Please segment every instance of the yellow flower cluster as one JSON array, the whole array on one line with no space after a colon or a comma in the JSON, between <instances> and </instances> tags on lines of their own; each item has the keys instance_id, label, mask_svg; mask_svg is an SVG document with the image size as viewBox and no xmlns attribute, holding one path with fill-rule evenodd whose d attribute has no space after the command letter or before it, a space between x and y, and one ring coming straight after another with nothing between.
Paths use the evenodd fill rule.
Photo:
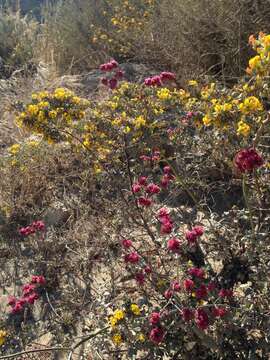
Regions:
<instances>
[{"instance_id":1,"label":"yellow flower cluster","mask_svg":"<svg viewBox=\"0 0 270 360\"><path fill-rule=\"evenodd\" d=\"M120 333L117 333L113 335L112 338L113 343L117 346L119 346L123 341L122 337Z\"/></svg>"},{"instance_id":2,"label":"yellow flower cluster","mask_svg":"<svg viewBox=\"0 0 270 360\"><path fill-rule=\"evenodd\" d=\"M84 118L85 114L85 110L89 107L89 103L86 99L82 99L76 96L72 91L62 88L57 88L54 92L50 93L45 91L32 95L32 102L25 107L24 111L20 113L16 120L19 127L23 127L35 134L43 135L45 139L51 142L56 142L68 138L65 134L65 129L73 127L74 123Z\"/></svg>"},{"instance_id":3,"label":"yellow flower cluster","mask_svg":"<svg viewBox=\"0 0 270 360\"><path fill-rule=\"evenodd\" d=\"M133 314L139 316L141 313L141 311L138 305L136 304L131 304L130 306L130 310L131 310Z\"/></svg>"},{"instance_id":4,"label":"yellow flower cluster","mask_svg":"<svg viewBox=\"0 0 270 360\"><path fill-rule=\"evenodd\" d=\"M109 322L111 326L111 327L115 327L118 323L119 322L125 318L125 313L124 311L120 309L116 309L113 314L109 318Z\"/></svg>"},{"instance_id":5,"label":"yellow flower cluster","mask_svg":"<svg viewBox=\"0 0 270 360\"><path fill-rule=\"evenodd\" d=\"M7 336L7 332L3 330L0 330L0 346L2 346L5 342Z\"/></svg>"},{"instance_id":6,"label":"yellow flower cluster","mask_svg":"<svg viewBox=\"0 0 270 360\"><path fill-rule=\"evenodd\" d=\"M166 88L163 88L157 91L157 97L161 100L168 100L172 98L172 96L170 90Z\"/></svg>"},{"instance_id":7,"label":"yellow flower cluster","mask_svg":"<svg viewBox=\"0 0 270 360\"><path fill-rule=\"evenodd\" d=\"M249 42L257 53L258 54L249 60L249 65L247 69L247 73L251 75L253 75L264 76L269 75L270 67L270 35L262 32L260 32L257 40L252 34L249 38Z\"/></svg>"},{"instance_id":8,"label":"yellow flower cluster","mask_svg":"<svg viewBox=\"0 0 270 360\"><path fill-rule=\"evenodd\" d=\"M259 99L254 96L249 96L251 97L247 97L243 102L239 104L239 109L241 113L246 114L255 113L263 110L263 106Z\"/></svg>"},{"instance_id":9,"label":"yellow flower cluster","mask_svg":"<svg viewBox=\"0 0 270 360\"><path fill-rule=\"evenodd\" d=\"M245 122L242 120L241 119L238 123L237 134L240 135L244 136L245 137L249 135L251 130L250 126Z\"/></svg>"}]
</instances>

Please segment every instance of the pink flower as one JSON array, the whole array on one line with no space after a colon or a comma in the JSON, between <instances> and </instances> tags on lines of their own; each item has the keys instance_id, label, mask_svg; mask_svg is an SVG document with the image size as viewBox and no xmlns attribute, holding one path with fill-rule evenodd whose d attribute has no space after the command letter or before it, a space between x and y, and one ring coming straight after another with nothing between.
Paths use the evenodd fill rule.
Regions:
<instances>
[{"instance_id":1,"label":"pink flower","mask_svg":"<svg viewBox=\"0 0 270 360\"><path fill-rule=\"evenodd\" d=\"M23 298L18 299L17 304L22 305L20 306L24 306L27 302L26 297L21 297Z\"/></svg>"},{"instance_id":2,"label":"pink flower","mask_svg":"<svg viewBox=\"0 0 270 360\"><path fill-rule=\"evenodd\" d=\"M244 149L239 151L236 155L234 159L234 162L236 167L241 173L250 172L257 168L261 167L264 163L264 161L260 154L253 148L248 148L250 149Z\"/></svg>"},{"instance_id":3,"label":"pink flower","mask_svg":"<svg viewBox=\"0 0 270 360\"><path fill-rule=\"evenodd\" d=\"M170 166L166 166L163 168L163 172L166 174L171 174L172 170L171 170Z\"/></svg>"},{"instance_id":4,"label":"pink flower","mask_svg":"<svg viewBox=\"0 0 270 360\"><path fill-rule=\"evenodd\" d=\"M35 285L29 284L27 284L23 286L23 295L26 296L30 295L35 289L36 288Z\"/></svg>"},{"instance_id":5,"label":"pink flower","mask_svg":"<svg viewBox=\"0 0 270 360\"><path fill-rule=\"evenodd\" d=\"M35 229L31 226L26 226L28 227L21 228L19 231L20 235L24 236L28 236L35 233Z\"/></svg>"},{"instance_id":6,"label":"pink flower","mask_svg":"<svg viewBox=\"0 0 270 360\"><path fill-rule=\"evenodd\" d=\"M169 210L167 208L163 207L164 208L161 208L158 212L157 216L160 221L162 221L163 217L164 218L168 219L169 215Z\"/></svg>"},{"instance_id":7,"label":"pink flower","mask_svg":"<svg viewBox=\"0 0 270 360\"><path fill-rule=\"evenodd\" d=\"M183 308L181 312L182 317L185 322L187 322L193 319L194 315L194 313L191 309L187 308Z\"/></svg>"},{"instance_id":8,"label":"pink flower","mask_svg":"<svg viewBox=\"0 0 270 360\"><path fill-rule=\"evenodd\" d=\"M158 194L160 191L161 190L159 186L153 183L149 183L151 184L147 185L146 190L147 193L152 194Z\"/></svg>"},{"instance_id":9,"label":"pink flower","mask_svg":"<svg viewBox=\"0 0 270 360\"><path fill-rule=\"evenodd\" d=\"M152 271L151 267L148 265L144 267L144 271L146 274L150 274Z\"/></svg>"},{"instance_id":10,"label":"pink flower","mask_svg":"<svg viewBox=\"0 0 270 360\"><path fill-rule=\"evenodd\" d=\"M40 221L36 221L32 223L32 226L35 230L40 231L44 231L45 229L45 225L43 221L39 220Z\"/></svg>"},{"instance_id":11,"label":"pink flower","mask_svg":"<svg viewBox=\"0 0 270 360\"><path fill-rule=\"evenodd\" d=\"M209 319L207 314L205 310L201 309L197 309L195 313L195 321L198 327L202 330L204 330L208 328L209 324Z\"/></svg>"},{"instance_id":12,"label":"pink flower","mask_svg":"<svg viewBox=\"0 0 270 360\"><path fill-rule=\"evenodd\" d=\"M135 279L139 285L143 285L145 281L145 275L141 272L139 272L135 274Z\"/></svg>"},{"instance_id":13,"label":"pink flower","mask_svg":"<svg viewBox=\"0 0 270 360\"><path fill-rule=\"evenodd\" d=\"M34 304L37 299L39 298L38 294L34 292L33 294L29 295L26 299L26 301L30 304Z\"/></svg>"},{"instance_id":14,"label":"pink flower","mask_svg":"<svg viewBox=\"0 0 270 360\"><path fill-rule=\"evenodd\" d=\"M39 276L32 276L32 278L31 283L34 284L45 285L46 283L45 277L41 275Z\"/></svg>"},{"instance_id":15,"label":"pink flower","mask_svg":"<svg viewBox=\"0 0 270 360\"><path fill-rule=\"evenodd\" d=\"M190 243L188 244L194 245L197 241L197 237L198 239L197 233L192 230L191 231L187 231L185 235L187 240Z\"/></svg>"},{"instance_id":16,"label":"pink flower","mask_svg":"<svg viewBox=\"0 0 270 360\"><path fill-rule=\"evenodd\" d=\"M124 74L125 73L121 70L117 70L116 74L115 74L117 79L119 79L123 78Z\"/></svg>"},{"instance_id":17,"label":"pink flower","mask_svg":"<svg viewBox=\"0 0 270 360\"><path fill-rule=\"evenodd\" d=\"M115 78L113 78L109 80L109 85L110 89L114 90L117 86L118 82L119 81Z\"/></svg>"},{"instance_id":18,"label":"pink flower","mask_svg":"<svg viewBox=\"0 0 270 360\"><path fill-rule=\"evenodd\" d=\"M171 72L162 72L160 75L161 80L175 80L176 78L175 74Z\"/></svg>"},{"instance_id":19,"label":"pink flower","mask_svg":"<svg viewBox=\"0 0 270 360\"><path fill-rule=\"evenodd\" d=\"M219 317L221 318L227 315L228 313L228 312L225 308L221 307L215 307L212 309L212 313L213 317Z\"/></svg>"},{"instance_id":20,"label":"pink flower","mask_svg":"<svg viewBox=\"0 0 270 360\"><path fill-rule=\"evenodd\" d=\"M199 225L193 227L195 228L191 229L198 235L196 236L202 236L204 232L204 228L201 226L197 226Z\"/></svg>"},{"instance_id":21,"label":"pink flower","mask_svg":"<svg viewBox=\"0 0 270 360\"><path fill-rule=\"evenodd\" d=\"M17 299L13 296L9 296L8 301L8 305L13 306L16 304Z\"/></svg>"},{"instance_id":22,"label":"pink flower","mask_svg":"<svg viewBox=\"0 0 270 360\"><path fill-rule=\"evenodd\" d=\"M141 176L138 180L139 185L144 186L148 185L147 184L147 177L145 176Z\"/></svg>"},{"instance_id":23,"label":"pink flower","mask_svg":"<svg viewBox=\"0 0 270 360\"><path fill-rule=\"evenodd\" d=\"M141 160L146 161L150 161L151 159L151 157L146 155L141 155L140 158Z\"/></svg>"},{"instance_id":24,"label":"pink flower","mask_svg":"<svg viewBox=\"0 0 270 360\"><path fill-rule=\"evenodd\" d=\"M161 234L170 234L172 232L173 228L173 224L168 220L167 221L162 223L161 228L160 230Z\"/></svg>"},{"instance_id":25,"label":"pink flower","mask_svg":"<svg viewBox=\"0 0 270 360\"><path fill-rule=\"evenodd\" d=\"M101 82L104 86L108 86L108 79L103 77L102 79L101 77Z\"/></svg>"},{"instance_id":26,"label":"pink flower","mask_svg":"<svg viewBox=\"0 0 270 360\"><path fill-rule=\"evenodd\" d=\"M117 68L119 64L118 63L116 60L112 59L109 63L112 67L112 69Z\"/></svg>"},{"instance_id":27,"label":"pink flower","mask_svg":"<svg viewBox=\"0 0 270 360\"><path fill-rule=\"evenodd\" d=\"M233 291L230 289L221 289L219 292L219 297L223 298L227 298L225 297L229 298L233 296Z\"/></svg>"},{"instance_id":28,"label":"pink flower","mask_svg":"<svg viewBox=\"0 0 270 360\"><path fill-rule=\"evenodd\" d=\"M132 185L132 191L133 193L137 193L141 191L141 185L137 183L136 183Z\"/></svg>"},{"instance_id":29,"label":"pink flower","mask_svg":"<svg viewBox=\"0 0 270 360\"><path fill-rule=\"evenodd\" d=\"M153 75L151 82L152 84L150 85L155 86L161 86L162 84L161 77L158 75L154 76Z\"/></svg>"},{"instance_id":30,"label":"pink flower","mask_svg":"<svg viewBox=\"0 0 270 360\"><path fill-rule=\"evenodd\" d=\"M205 284L201 284L199 288L195 291L196 298L199 299L203 299L207 297L208 293L207 288Z\"/></svg>"},{"instance_id":31,"label":"pink flower","mask_svg":"<svg viewBox=\"0 0 270 360\"><path fill-rule=\"evenodd\" d=\"M152 202L153 201L149 198L145 197L139 197L138 202L139 205L147 207L151 206Z\"/></svg>"},{"instance_id":32,"label":"pink flower","mask_svg":"<svg viewBox=\"0 0 270 360\"><path fill-rule=\"evenodd\" d=\"M161 179L160 183L163 188L167 188L169 184L170 180L168 175L164 175Z\"/></svg>"},{"instance_id":33,"label":"pink flower","mask_svg":"<svg viewBox=\"0 0 270 360\"><path fill-rule=\"evenodd\" d=\"M152 79L149 77L144 80L144 84L147 86L151 86L152 84Z\"/></svg>"},{"instance_id":34,"label":"pink flower","mask_svg":"<svg viewBox=\"0 0 270 360\"><path fill-rule=\"evenodd\" d=\"M189 269L188 271L189 275L191 275L200 279L203 279L205 277L205 273L203 269L199 268L194 268L196 267Z\"/></svg>"},{"instance_id":35,"label":"pink flower","mask_svg":"<svg viewBox=\"0 0 270 360\"><path fill-rule=\"evenodd\" d=\"M186 291L191 292L194 287L194 281L190 279L185 279L187 280L184 280L183 284Z\"/></svg>"},{"instance_id":36,"label":"pink flower","mask_svg":"<svg viewBox=\"0 0 270 360\"><path fill-rule=\"evenodd\" d=\"M153 312L150 316L150 317L149 321L151 325L157 325L160 321L161 317L159 312Z\"/></svg>"},{"instance_id":37,"label":"pink flower","mask_svg":"<svg viewBox=\"0 0 270 360\"><path fill-rule=\"evenodd\" d=\"M164 330L160 327L156 327L152 329L150 333L150 340L155 343L158 344L162 342L164 338L165 334Z\"/></svg>"},{"instance_id":38,"label":"pink flower","mask_svg":"<svg viewBox=\"0 0 270 360\"><path fill-rule=\"evenodd\" d=\"M186 238L191 245L194 245L197 241L198 237L200 237L204 232L204 231L203 227L199 226L195 226L191 231L187 231L186 234Z\"/></svg>"},{"instance_id":39,"label":"pink flower","mask_svg":"<svg viewBox=\"0 0 270 360\"><path fill-rule=\"evenodd\" d=\"M171 287L173 291L179 292L181 290L181 286L179 282L178 281L174 281L171 283Z\"/></svg>"},{"instance_id":40,"label":"pink flower","mask_svg":"<svg viewBox=\"0 0 270 360\"><path fill-rule=\"evenodd\" d=\"M123 239L122 242L122 246L125 248L130 248L132 245L132 241L128 239Z\"/></svg>"},{"instance_id":41,"label":"pink flower","mask_svg":"<svg viewBox=\"0 0 270 360\"><path fill-rule=\"evenodd\" d=\"M140 257L139 256L136 252L132 252L132 253L125 255L124 259L126 263L135 263L139 262Z\"/></svg>"},{"instance_id":42,"label":"pink flower","mask_svg":"<svg viewBox=\"0 0 270 360\"><path fill-rule=\"evenodd\" d=\"M23 307L19 301L18 300L12 308L11 311L12 314L16 314L21 312L23 309Z\"/></svg>"},{"instance_id":43,"label":"pink flower","mask_svg":"<svg viewBox=\"0 0 270 360\"><path fill-rule=\"evenodd\" d=\"M173 295L173 291L171 289L167 289L164 293L164 297L167 299L170 299Z\"/></svg>"},{"instance_id":44,"label":"pink flower","mask_svg":"<svg viewBox=\"0 0 270 360\"><path fill-rule=\"evenodd\" d=\"M160 160L160 152L158 151L154 151L152 158L152 161L155 162Z\"/></svg>"},{"instance_id":45,"label":"pink flower","mask_svg":"<svg viewBox=\"0 0 270 360\"><path fill-rule=\"evenodd\" d=\"M181 243L180 242L177 238L173 237L174 238L169 239L167 243L167 249L175 253L179 252Z\"/></svg>"},{"instance_id":46,"label":"pink flower","mask_svg":"<svg viewBox=\"0 0 270 360\"><path fill-rule=\"evenodd\" d=\"M207 287L208 291L210 291L210 292L215 290L216 288L216 283L212 281L210 282L209 283Z\"/></svg>"}]
</instances>

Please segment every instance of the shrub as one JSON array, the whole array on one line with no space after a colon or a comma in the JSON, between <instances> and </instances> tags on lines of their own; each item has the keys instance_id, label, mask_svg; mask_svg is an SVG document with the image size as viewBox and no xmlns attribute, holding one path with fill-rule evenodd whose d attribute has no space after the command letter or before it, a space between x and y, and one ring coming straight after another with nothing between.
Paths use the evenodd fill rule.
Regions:
<instances>
[{"instance_id":1,"label":"shrub","mask_svg":"<svg viewBox=\"0 0 270 360\"><path fill-rule=\"evenodd\" d=\"M19 13L14 13L10 11L5 11L1 9L0 10L0 73L2 77L8 77L15 69L27 69L32 63L34 55L37 32L38 27L36 21L26 17L20 17Z\"/></svg>"}]
</instances>

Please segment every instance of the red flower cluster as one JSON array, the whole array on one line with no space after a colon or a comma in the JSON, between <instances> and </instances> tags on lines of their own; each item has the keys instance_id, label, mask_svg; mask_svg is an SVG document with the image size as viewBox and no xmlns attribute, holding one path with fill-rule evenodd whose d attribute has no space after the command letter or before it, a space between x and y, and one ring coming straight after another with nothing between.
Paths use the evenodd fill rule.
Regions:
<instances>
[{"instance_id":1,"label":"red flower cluster","mask_svg":"<svg viewBox=\"0 0 270 360\"><path fill-rule=\"evenodd\" d=\"M164 208L161 208L158 212L157 217L158 219L161 224L161 226L160 230L161 234L169 234L172 232L173 228L173 222L169 214L169 213L168 209Z\"/></svg>"},{"instance_id":2,"label":"red flower cluster","mask_svg":"<svg viewBox=\"0 0 270 360\"><path fill-rule=\"evenodd\" d=\"M161 179L161 185L163 188L167 188L169 184L169 182L174 180L175 178L172 173L172 171L170 167L171 166L165 166L163 169L163 174L164 174Z\"/></svg>"},{"instance_id":3,"label":"red flower cluster","mask_svg":"<svg viewBox=\"0 0 270 360\"><path fill-rule=\"evenodd\" d=\"M165 82L175 81L176 79L176 77L174 73L170 72L163 72L159 75L158 75L144 79L144 84L147 86L160 86L164 85Z\"/></svg>"},{"instance_id":4,"label":"red flower cluster","mask_svg":"<svg viewBox=\"0 0 270 360\"><path fill-rule=\"evenodd\" d=\"M160 160L160 152L157 150L155 150L151 156L146 155L142 155L141 154L140 159L144 161L149 161L156 162Z\"/></svg>"},{"instance_id":5,"label":"red flower cluster","mask_svg":"<svg viewBox=\"0 0 270 360\"><path fill-rule=\"evenodd\" d=\"M187 240L190 245L195 245L197 243L197 239L201 236L203 235L204 231L203 227L199 226L196 226L191 229L193 230L187 231L185 235Z\"/></svg>"},{"instance_id":6,"label":"red flower cluster","mask_svg":"<svg viewBox=\"0 0 270 360\"><path fill-rule=\"evenodd\" d=\"M165 334L164 330L160 327L156 327L152 329L150 333L150 337L149 335L151 341L157 344L161 343L163 340L165 336Z\"/></svg>"},{"instance_id":7,"label":"red flower cluster","mask_svg":"<svg viewBox=\"0 0 270 360\"><path fill-rule=\"evenodd\" d=\"M18 299L14 297L13 296L9 298L8 303L12 308L11 307L11 312L12 314L16 314L21 313L26 305L33 305L35 302L39 297L39 293L37 292L40 286L44 286L46 283L44 276L33 276L31 282L22 286L22 296Z\"/></svg>"},{"instance_id":8,"label":"red flower cluster","mask_svg":"<svg viewBox=\"0 0 270 360\"><path fill-rule=\"evenodd\" d=\"M248 172L252 172L255 169L261 167L264 163L264 161L261 155L253 148L248 148L250 149L243 149L236 154L234 161L236 168L242 173Z\"/></svg>"},{"instance_id":9,"label":"red flower cluster","mask_svg":"<svg viewBox=\"0 0 270 360\"><path fill-rule=\"evenodd\" d=\"M112 90L116 88L118 84L118 80L122 78L124 74L122 70L120 68L119 70L119 65L115 60L111 60L110 62L100 65L100 70L104 72L113 72L113 73L112 77L104 77L101 79L101 83L106 86L107 86Z\"/></svg>"},{"instance_id":10,"label":"red flower cluster","mask_svg":"<svg viewBox=\"0 0 270 360\"><path fill-rule=\"evenodd\" d=\"M203 330L207 329L209 325L209 318L207 312L203 309L200 308L195 311L195 322L200 329Z\"/></svg>"},{"instance_id":11,"label":"red flower cluster","mask_svg":"<svg viewBox=\"0 0 270 360\"><path fill-rule=\"evenodd\" d=\"M175 253L179 253L181 244L180 240L174 237L170 239L169 239L167 243L167 249L172 252Z\"/></svg>"},{"instance_id":12,"label":"red flower cluster","mask_svg":"<svg viewBox=\"0 0 270 360\"><path fill-rule=\"evenodd\" d=\"M31 235L31 234L35 234L36 232L40 232L45 231L45 226L44 222L39 220L40 221L35 221L30 225L26 227L24 227L19 230L19 234L25 237Z\"/></svg>"},{"instance_id":13,"label":"red flower cluster","mask_svg":"<svg viewBox=\"0 0 270 360\"><path fill-rule=\"evenodd\" d=\"M147 177L143 176L141 176L138 180L137 182L132 185L132 192L134 193L138 193L142 191L146 192L145 193L144 196L140 196L137 201L138 205L148 207L152 204L151 196L157 194L161 191L160 187L156 184L152 183L147 184Z\"/></svg>"},{"instance_id":14,"label":"red flower cluster","mask_svg":"<svg viewBox=\"0 0 270 360\"><path fill-rule=\"evenodd\" d=\"M134 264L139 262L140 258L137 252L132 252L130 253L125 255L124 259L126 263L130 263Z\"/></svg>"},{"instance_id":15,"label":"red flower cluster","mask_svg":"<svg viewBox=\"0 0 270 360\"><path fill-rule=\"evenodd\" d=\"M204 279L205 275L205 274L204 270L200 268L194 268L196 267L189 269L188 271L189 275L194 276L192 277L196 277L200 279Z\"/></svg>"}]
</instances>

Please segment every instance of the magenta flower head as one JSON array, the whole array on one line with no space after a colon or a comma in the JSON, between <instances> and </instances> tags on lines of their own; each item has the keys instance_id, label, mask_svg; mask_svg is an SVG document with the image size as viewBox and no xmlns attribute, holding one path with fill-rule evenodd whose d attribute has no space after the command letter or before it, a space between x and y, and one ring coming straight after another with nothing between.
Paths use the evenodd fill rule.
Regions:
<instances>
[{"instance_id":1,"label":"magenta flower head","mask_svg":"<svg viewBox=\"0 0 270 360\"><path fill-rule=\"evenodd\" d=\"M109 63L112 68L113 69L117 68L119 64L118 63L116 60L112 59Z\"/></svg>"},{"instance_id":2,"label":"magenta flower head","mask_svg":"<svg viewBox=\"0 0 270 360\"><path fill-rule=\"evenodd\" d=\"M170 234L172 232L173 228L173 223L169 220L171 219L167 219L163 218L162 220L162 224L160 230L161 234Z\"/></svg>"},{"instance_id":3,"label":"magenta flower head","mask_svg":"<svg viewBox=\"0 0 270 360\"><path fill-rule=\"evenodd\" d=\"M145 276L143 272L139 272L135 274L135 279L139 285L143 285L145 281Z\"/></svg>"},{"instance_id":4,"label":"magenta flower head","mask_svg":"<svg viewBox=\"0 0 270 360\"><path fill-rule=\"evenodd\" d=\"M234 159L234 163L236 167L241 173L250 172L251 172L255 169L261 167L264 163L264 161L261 155L253 148L248 148L250 149L244 149L239 151L236 155Z\"/></svg>"},{"instance_id":5,"label":"magenta flower head","mask_svg":"<svg viewBox=\"0 0 270 360\"><path fill-rule=\"evenodd\" d=\"M122 79L124 75L124 72L121 70L117 70L115 74L116 78L118 79Z\"/></svg>"},{"instance_id":6,"label":"magenta flower head","mask_svg":"<svg viewBox=\"0 0 270 360\"><path fill-rule=\"evenodd\" d=\"M132 185L132 191L133 193L137 193L141 191L141 185L137 183L136 183Z\"/></svg>"},{"instance_id":7,"label":"magenta flower head","mask_svg":"<svg viewBox=\"0 0 270 360\"><path fill-rule=\"evenodd\" d=\"M174 236L173 238L169 239L167 243L167 249L173 252L173 253L177 253L179 252L181 243L180 243L179 239L175 238Z\"/></svg>"},{"instance_id":8,"label":"magenta flower head","mask_svg":"<svg viewBox=\"0 0 270 360\"><path fill-rule=\"evenodd\" d=\"M160 327L156 327L152 329L150 333L150 337L149 335L151 341L157 344L161 343L163 341L165 334L164 330Z\"/></svg>"},{"instance_id":9,"label":"magenta flower head","mask_svg":"<svg viewBox=\"0 0 270 360\"><path fill-rule=\"evenodd\" d=\"M183 283L185 290L189 292L193 290L194 286L194 281L190 279L185 279Z\"/></svg>"},{"instance_id":10,"label":"magenta flower head","mask_svg":"<svg viewBox=\"0 0 270 360\"><path fill-rule=\"evenodd\" d=\"M194 268L189 269L188 271L189 275L192 275L194 277L198 277L196 278L203 279L205 277L205 273L203 269L194 267Z\"/></svg>"},{"instance_id":11,"label":"magenta flower head","mask_svg":"<svg viewBox=\"0 0 270 360\"><path fill-rule=\"evenodd\" d=\"M104 77L102 79L101 77L101 82L104 86L108 86L108 79Z\"/></svg>"},{"instance_id":12,"label":"magenta flower head","mask_svg":"<svg viewBox=\"0 0 270 360\"><path fill-rule=\"evenodd\" d=\"M141 176L138 180L139 185L146 186L147 184L147 177L145 176Z\"/></svg>"},{"instance_id":13,"label":"magenta flower head","mask_svg":"<svg viewBox=\"0 0 270 360\"><path fill-rule=\"evenodd\" d=\"M168 299L172 298L173 294L173 291L170 289L168 289L164 292L164 296L167 300Z\"/></svg>"},{"instance_id":14,"label":"magenta flower head","mask_svg":"<svg viewBox=\"0 0 270 360\"><path fill-rule=\"evenodd\" d=\"M32 226L33 228L38 231L44 231L45 229L45 225L43 221L39 220L34 222L33 221Z\"/></svg>"},{"instance_id":15,"label":"magenta flower head","mask_svg":"<svg viewBox=\"0 0 270 360\"><path fill-rule=\"evenodd\" d=\"M174 281L171 283L171 287L173 291L178 292L181 290L181 286L179 282L178 281Z\"/></svg>"},{"instance_id":16,"label":"magenta flower head","mask_svg":"<svg viewBox=\"0 0 270 360\"><path fill-rule=\"evenodd\" d=\"M194 313L191 309L187 308L183 308L181 312L182 317L185 322L187 322L193 319L194 317Z\"/></svg>"},{"instance_id":17,"label":"magenta flower head","mask_svg":"<svg viewBox=\"0 0 270 360\"><path fill-rule=\"evenodd\" d=\"M161 317L159 312L153 312L150 316L150 317L149 321L151 325L157 325L160 321Z\"/></svg>"},{"instance_id":18,"label":"magenta flower head","mask_svg":"<svg viewBox=\"0 0 270 360\"><path fill-rule=\"evenodd\" d=\"M21 312L22 312L23 308L23 305L19 302L21 301L17 301L12 308L11 311L12 314L17 314Z\"/></svg>"},{"instance_id":19,"label":"magenta flower head","mask_svg":"<svg viewBox=\"0 0 270 360\"><path fill-rule=\"evenodd\" d=\"M13 306L16 304L17 299L13 296L9 296L8 301L8 305Z\"/></svg>"},{"instance_id":20,"label":"magenta flower head","mask_svg":"<svg viewBox=\"0 0 270 360\"><path fill-rule=\"evenodd\" d=\"M132 241L128 239L123 239L122 242L122 246L125 248L130 248L132 245Z\"/></svg>"},{"instance_id":21,"label":"magenta flower head","mask_svg":"<svg viewBox=\"0 0 270 360\"><path fill-rule=\"evenodd\" d=\"M151 184L148 184L146 188L146 192L150 194L158 194L161 190L159 186L153 183L149 183Z\"/></svg>"},{"instance_id":22,"label":"magenta flower head","mask_svg":"<svg viewBox=\"0 0 270 360\"><path fill-rule=\"evenodd\" d=\"M206 330L208 328L209 324L209 319L207 314L205 310L203 309L197 309L195 313L195 321L198 327L202 330Z\"/></svg>"},{"instance_id":23,"label":"magenta flower head","mask_svg":"<svg viewBox=\"0 0 270 360\"><path fill-rule=\"evenodd\" d=\"M170 72L162 72L160 75L161 80L172 80L170 81L176 80L176 77L174 73Z\"/></svg>"},{"instance_id":24,"label":"magenta flower head","mask_svg":"<svg viewBox=\"0 0 270 360\"><path fill-rule=\"evenodd\" d=\"M124 259L126 263L135 263L139 262L140 257L139 256L136 252L132 252L132 253L125 255Z\"/></svg>"},{"instance_id":25,"label":"magenta flower head","mask_svg":"<svg viewBox=\"0 0 270 360\"><path fill-rule=\"evenodd\" d=\"M109 80L109 85L110 89L114 90L117 86L118 82L119 81L115 78L113 78Z\"/></svg>"},{"instance_id":26,"label":"magenta flower head","mask_svg":"<svg viewBox=\"0 0 270 360\"><path fill-rule=\"evenodd\" d=\"M138 201L138 205L147 207L151 206L152 202L152 200L146 197L139 197Z\"/></svg>"},{"instance_id":27,"label":"magenta flower head","mask_svg":"<svg viewBox=\"0 0 270 360\"><path fill-rule=\"evenodd\" d=\"M147 78L144 80L144 84L147 86L151 86L152 84L152 80L149 76L149 78Z\"/></svg>"}]
</instances>

